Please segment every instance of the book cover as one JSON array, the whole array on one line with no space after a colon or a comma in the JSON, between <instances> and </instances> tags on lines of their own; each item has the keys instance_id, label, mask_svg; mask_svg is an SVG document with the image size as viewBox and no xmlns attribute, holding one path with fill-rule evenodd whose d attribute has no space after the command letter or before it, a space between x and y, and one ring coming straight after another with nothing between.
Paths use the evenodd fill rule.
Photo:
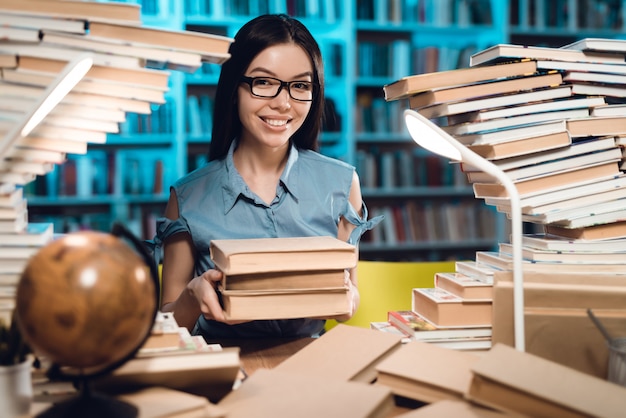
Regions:
<instances>
[{"instance_id":1,"label":"book cover","mask_svg":"<svg viewBox=\"0 0 626 418\"><path fill-rule=\"evenodd\" d=\"M412 310L426 318L437 326L482 326L486 327L491 326L492 320L492 300L465 300L445 290L438 288L414 288L412 294Z\"/></svg>"},{"instance_id":2,"label":"book cover","mask_svg":"<svg viewBox=\"0 0 626 418\"><path fill-rule=\"evenodd\" d=\"M426 403L431 403L446 399L462 400L472 377L471 368L480 358L476 353L450 349L420 341L410 341L402 346L395 352L377 366L377 379L375 384L391 388L394 394ZM416 361L416 359L428 359L428 361Z\"/></svg>"},{"instance_id":3,"label":"book cover","mask_svg":"<svg viewBox=\"0 0 626 418\"><path fill-rule=\"evenodd\" d=\"M330 317L350 313L352 308L352 301L347 286L342 288L322 289L313 288L309 289L269 290L220 290L220 297L226 317L230 320L286 319L291 318Z\"/></svg>"},{"instance_id":4,"label":"book cover","mask_svg":"<svg viewBox=\"0 0 626 418\"><path fill-rule=\"evenodd\" d=\"M586 136L620 135L626 132L626 119L623 117L617 116L609 117L592 117L568 120L566 121L568 132L569 130L571 137Z\"/></svg>"},{"instance_id":5,"label":"book cover","mask_svg":"<svg viewBox=\"0 0 626 418\"><path fill-rule=\"evenodd\" d=\"M566 121L560 120L555 121L549 121L521 127L505 129L498 129L490 131L473 134L469 134L455 137L458 141L468 146L475 145L490 145L509 142L518 140L566 131Z\"/></svg>"},{"instance_id":6,"label":"book cover","mask_svg":"<svg viewBox=\"0 0 626 418\"><path fill-rule=\"evenodd\" d=\"M346 282L349 278L345 269L330 270L295 271L240 274L230 275L224 275L222 282L224 290L263 290L316 289L344 289Z\"/></svg>"},{"instance_id":7,"label":"book cover","mask_svg":"<svg viewBox=\"0 0 626 418\"><path fill-rule=\"evenodd\" d=\"M543 47L528 45L504 44L498 44L473 54L470 58L470 67L504 61L510 61L514 59L522 60L523 59L548 60L574 62L586 62L624 64L624 59L623 54L593 52L586 52L572 49Z\"/></svg>"},{"instance_id":8,"label":"book cover","mask_svg":"<svg viewBox=\"0 0 626 418\"><path fill-rule=\"evenodd\" d=\"M517 105L567 98L572 97L571 86L561 86L518 92L514 94L499 95L485 98L481 98L456 102L442 103L416 109L419 113L428 118L432 118L462 114L463 113L480 111L486 109L499 109Z\"/></svg>"},{"instance_id":9,"label":"book cover","mask_svg":"<svg viewBox=\"0 0 626 418\"><path fill-rule=\"evenodd\" d=\"M175 354L169 353L154 353L150 355L144 355L133 358L109 374L99 377L93 381L93 388L108 393L116 393L151 386L162 386L208 397L212 402L220 399L231 391L236 378L240 370L239 347L225 347L220 350L208 352L200 351L182 351Z\"/></svg>"},{"instance_id":10,"label":"book cover","mask_svg":"<svg viewBox=\"0 0 626 418\"><path fill-rule=\"evenodd\" d=\"M382 418L387 416L393 407L394 402L391 390L384 387L337 379L283 371L276 369L259 369L244 381L238 388L230 393L217 403L218 407L226 411L226 416L230 418L256 418L294 416L304 418L343 418L348 417L359 418Z\"/></svg>"},{"instance_id":11,"label":"book cover","mask_svg":"<svg viewBox=\"0 0 626 418\"><path fill-rule=\"evenodd\" d=\"M463 299L482 299L491 300L493 295L493 285L458 272L454 273L442 272L435 273L435 287L443 289Z\"/></svg>"},{"instance_id":12,"label":"book cover","mask_svg":"<svg viewBox=\"0 0 626 418\"><path fill-rule=\"evenodd\" d=\"M370 329L343 324L338 324L274 368L275 370L347 381L370 383L375 380L376 376L375 366L401 346L404 336L390 333L376 332Z\"/></svg>"},{"instance_id":13,"label":"book cover","mask_svg":"<svg viewBox=\"0 0 626 418\"><path fill-rule=\"evenodd\" d=\"M3 0L0 10L21 13L50 16L57 18L72 19L79 19L93 21L112 21L123 22L129 24L141 24L141 5L116 2L112 3L104 3L96 1L85 1L68 3L66 2L53 2L45 0L31 0L27 1L17 0Z\"/></svg>"},{"instance_id":14,"label":"book cover","mask_svg":"<svg viewBox=\"0 0 626 418\"><path fill-rule=\"evenodd\" d=\"M329 236L315 236L309 237L235 239L212 240L209 249L212 259L218 268L227 275L284 271L296 271L342 269L355 267L357 263L357 254L355 246Z\"/></svg>"},{"instance_id":15,"label":"book cover","mask_svg":"<svg viewBox=\"0 0 626 418\"><path fill-rule=\"evenodd\" d=\"M590 226L575 228L569 228L553 225L545 225L544 229L547 234L565 238L580 240L604 240L622 238L626 238L626 221L621 220L616 222Z\"/></svg>"},{"instance_id":16,"label":"book cover","mask_svg":"<svg viewBox=\"0 0 626 418\"><path fill-rule=\"evenodd\" d=\"M590 183L594 180L606 179L620 175L620 171L616 162L611 162L588 167L580 168L561 173L556 173L551 175L519 181L515 185L521 197L522 196L545 193L553 191L557 191L562 188ZM504 185L497 183L474 183L473 186L475 197L479 198L496 197L504 197L508 196Z\"/></svg>"},{"instance_id":17,"label":"book cover","mask_svg":"<svg viewBox=\"0 0 626 418\"><path fill-rule=\"evenodd\" d=\"M385 100L389 101L403 99L420 92L436 88L447 87L453 85L462 85L485 81L532 74L536 72L536 63L532 61L508 63L486 67L474 68L465 68L420 74L405 77L390 84L383 86L385 96Z\"/></svg>"},{"instance_id":18,"label":"book cover","mask_svg":"<svg viewBox=\"0 0 626 418\"><path fill-rule=\"evenodd\" d=\"M437 342L463 340L478 338L490 338L492 333L491 327L479 327L453 326L438 326L429 321L424 317L417 313L412 311L388 311L388 322L397 328L402 330L403 333L414 340L430 342Z\"/></svg>"},{"instance_id":19,"label":"book cover","mask_svg":"<svg viewBox=\"0 0 626 418\"><path fill-rule=\"evenodd\" d=\"M488 82L456 87L434 89L413 95L408 98L410 108L416 109L441 103L459 101L495 95L501 95L520 91L557 86L562 83L562 76L558 72L553 74L535 75L497 81Z\"/></svg>"},{"instance_id":20,"label":"book cover","mask_svg":"<svg viewBox=\"0 0 626 418\"><path fill-rule=\"evenodd\" d=\"M559 132L543 135L538 135L511 141L492 144L487 144L469 145L468 148L484 158L491 160L501 160L516 157L524 158L535 153L563 148L571 145L571 137L567 131L565 130Z\"/></svg>"},{"instance_id":21,"label":"book cover","mask_svg":"<svg viewBox=\"0 0 626 418\"><path fill-rule=\"evenodd\" d=\"M496 344L491 350L483 355L480 360L471 366L472 378L466 396L473 402L505 412L529 416L588 416L621 417L626 407L626 390L618 385L528 353L520 351L503 344Z\"/></svg>"}]
</instances>

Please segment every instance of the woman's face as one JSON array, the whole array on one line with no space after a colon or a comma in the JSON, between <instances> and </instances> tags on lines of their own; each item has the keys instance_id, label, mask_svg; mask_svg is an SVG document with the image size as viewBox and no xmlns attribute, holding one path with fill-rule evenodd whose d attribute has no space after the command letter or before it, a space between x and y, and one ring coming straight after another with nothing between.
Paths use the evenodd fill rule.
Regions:
<instances>
[{"instance_id":1,"label":"woman's face","mask_svg":"<svg viewBox=\"0 0 626 418\"><path fill-rule=\"evenodd\" d=\"M238 90L238 110L240 119L242 123L242 132L241 141L253 141L269 147L278 147L285 146L288 142L290 137L302 126L311 107L311 102L296 101L290 95L285 85L277 96L272 98L265 98L252 95L250 87L247 83L241 83ZM253 59L244 75L248 77L272 77L286 82L293 81L313 82L313 67L308 55L301 47L291 43L272 46L264 50ZM260 81L260 88L267 83ZM295 85L291 93L296 94Z\"/></svg>"}]
</instances>

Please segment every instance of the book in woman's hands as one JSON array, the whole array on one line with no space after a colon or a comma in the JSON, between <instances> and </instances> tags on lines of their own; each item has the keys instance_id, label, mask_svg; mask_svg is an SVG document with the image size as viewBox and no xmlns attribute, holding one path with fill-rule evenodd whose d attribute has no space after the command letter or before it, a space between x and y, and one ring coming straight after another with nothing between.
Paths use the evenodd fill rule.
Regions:
<instances>
[{"instance_id":1,"label":"book in woman's hands","mask_svg":"<svg viewBox=\"0 0 626 418\"><path fill-rule=\"evenodd\" d=\"M313 236L306 237L231 239L212 240L209 247L210 255L216 266L220 270L226 275L289 271L334 270L352 268L356 266L358 258L355 246L329 236Z\"/></svg>"}]
</instances>

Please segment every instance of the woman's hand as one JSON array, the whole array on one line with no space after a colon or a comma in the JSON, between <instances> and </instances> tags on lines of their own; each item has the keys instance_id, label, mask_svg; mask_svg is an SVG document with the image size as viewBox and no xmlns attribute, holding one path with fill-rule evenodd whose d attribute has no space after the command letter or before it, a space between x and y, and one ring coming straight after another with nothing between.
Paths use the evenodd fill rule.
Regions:
<instances>
[{"instance_id":1,"label":"woman's hand","mask_svg":"<svg viewBox=\"0 0 626 418\"><path fill-rule=\"evenodd\" d=\"M217 291L218 284L223 278L223 273L218 270L213 269L209 269L199 276L193 278L187 285L188 292L194 296L198 303L202 314L206 319L210 319L222 322L227 322L225 314L220 303Z\"/></svg>"}]
</instances>

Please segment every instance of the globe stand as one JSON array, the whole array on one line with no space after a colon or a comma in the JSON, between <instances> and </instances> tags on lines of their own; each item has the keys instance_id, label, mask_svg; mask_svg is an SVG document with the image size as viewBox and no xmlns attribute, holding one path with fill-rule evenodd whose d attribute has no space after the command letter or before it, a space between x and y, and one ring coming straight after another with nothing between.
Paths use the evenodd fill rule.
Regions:
<instances>
[{"instance_id":1,"label":"globe stand","mask_svg":"<svg viewBox=\"0 0 626 418\"><path fill-rule=\"evenodd\" d=\"M138 409L133 405L110 396L100 393L94 393L89 386L88 377L84 377L79 380L79 393L74 397L58 403L48 409L37 415L37 418L74 418L78 417L101 418L136 418L138 415Z\"/></svg>"}]
</instances>

